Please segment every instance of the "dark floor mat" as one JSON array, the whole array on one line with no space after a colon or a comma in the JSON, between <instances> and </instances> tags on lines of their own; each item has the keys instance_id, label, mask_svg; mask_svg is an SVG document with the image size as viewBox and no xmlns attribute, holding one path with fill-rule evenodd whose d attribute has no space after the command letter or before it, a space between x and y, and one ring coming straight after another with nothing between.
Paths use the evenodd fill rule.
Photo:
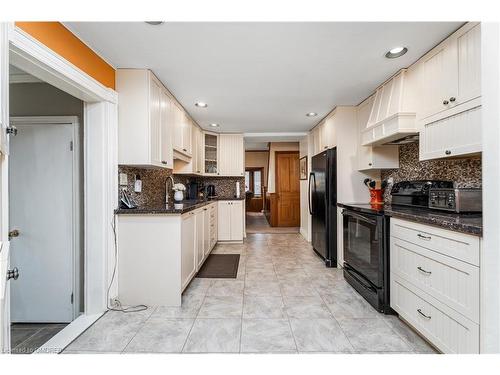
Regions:
<instances>
[{"instance_id":1,"label":"dark floor mat","mask_svg":"<svg viewBox=\"0 0 500 375\"><path fill-rule=\"evenodd\" d=\"M201 278L236 278L238 269L240 254L210 254L207 258L204 264L198 273L196 277Z\"/></svg>"}]
</instances>

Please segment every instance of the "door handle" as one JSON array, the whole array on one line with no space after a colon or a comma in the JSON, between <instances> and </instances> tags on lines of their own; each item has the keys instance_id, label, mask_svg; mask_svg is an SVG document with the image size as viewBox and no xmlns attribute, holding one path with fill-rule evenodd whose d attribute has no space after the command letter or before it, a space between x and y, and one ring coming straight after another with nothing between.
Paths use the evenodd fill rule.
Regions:
<instances>
[{"instance_id":1,"label":"door handle","mask_svg":"<svg viewBox=\"0 0 500 375\"><path fill-rule=\"evenodd\" d=\"M313 214L312 209L311 201L312 197L311 192L312 194L311 187L311 183L313 179L314 175L313 173L310 173L309 178L308 195L308 206L310 215L312 215Z\"/></svg>"},{"instance_id":2,"label":"door handle","mask_svg":"<svg viewBox=\"0 0 500 375\"><path fill-rule=\"evenodd\" d=\"M421 309L417 309L417 312L423 317L429 320L431 319L431 316L429 316L423 313Z\"/></svg>"},{"instance_id":3,"label":"door handle","mask_svg":"<svg viewBox=\"0 0 500 375\"><path fill-rule=\"evenodd\" d=\"M16 280L19 278L19 271L17 267L15 267L11 270L8 270L7 273L7 280L13 279Z\"/></svg>"}]
</instances>

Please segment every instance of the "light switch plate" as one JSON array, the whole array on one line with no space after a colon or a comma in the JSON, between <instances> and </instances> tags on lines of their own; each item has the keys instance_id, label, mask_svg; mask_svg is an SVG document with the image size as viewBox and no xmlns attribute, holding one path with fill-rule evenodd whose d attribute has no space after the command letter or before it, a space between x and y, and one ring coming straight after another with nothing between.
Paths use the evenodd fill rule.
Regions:
<instances>
[{"instance_id":1,"label":"light switch plate","mask_svg":"<svg viewBox=\"0 0 500 375\"><path fill-rule=\"evenodd\" d=\"M127 175L126 173L120 173L119 176L119 184L122 186L126 186L128 184L128 180Z\"/></svg>"}]
</instances>

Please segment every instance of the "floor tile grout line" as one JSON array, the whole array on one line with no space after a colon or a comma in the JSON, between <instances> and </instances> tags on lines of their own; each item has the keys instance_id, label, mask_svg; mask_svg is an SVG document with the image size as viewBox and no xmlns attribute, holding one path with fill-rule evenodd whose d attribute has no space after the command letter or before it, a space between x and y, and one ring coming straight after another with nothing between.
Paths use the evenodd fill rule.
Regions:
<instances>
[{"instance_id":1,"label":"floor tile grout line","mask_svg":"<svg viewBox=\"0 0 500 375\"><path fill-rule=\"evenodd\" d=\"M198 309L195 316L193 320L193 322L187 335L180 352L183 353L188 340L191 334L193 328L198 318L199 313L204 303L207 296L208 290L207 288L207 290L203 296L203 298L199 308ZM212 284L212 282L210 286L211 288Z\"/></svg>"},{"instance_id":2,"label":"floor tile grout line","mask_svg":"<svg viewBox=\"0 0 500 375\"><path fill-rule=\"evenodd\" d=\"M140 326L133 336L127 343L120 353L124 353L126 349L133 340L137 335L140 331L146 324L149 320L153 314L158 308L158 306L151 306L154 307L154 308L144 321ZM152 307L148 307L148 309L150 308Z\"/></svg>"},{"instance_id":3,"label":"floor tile grout line","mask_svg":"<svg viewBox=\"0 0 500 375\"><path fill-rule=\"evenodd\" d=\"M21 348L21 345L32 338L37 334L45 328L43 327L38 329L33 334L24 340L13 348L11 348L11 352L15 350L17 348ZM11 329L12 331L12 328Z\"/></svg>"}]
</instances>

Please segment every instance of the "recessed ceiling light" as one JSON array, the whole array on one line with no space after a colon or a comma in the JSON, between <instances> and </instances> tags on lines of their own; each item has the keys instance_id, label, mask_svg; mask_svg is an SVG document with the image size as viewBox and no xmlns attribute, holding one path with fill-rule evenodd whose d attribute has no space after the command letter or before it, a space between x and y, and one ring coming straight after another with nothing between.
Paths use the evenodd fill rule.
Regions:
<instances>
[{"instance_id":1,"label":"recessed ceiling light","mask_svg":"<svg viewBox=\"0 0 500 375\"><path fill-rule=\"evenodd\" d=\"M219 124L215 123L211 123L210 126L213 127L219 127Z\"/></svg>"},{"instance_id":2,"label":"recessed ceiling light","mask_svg":"<svg viewBox=\"0 0 500 375\"><path fill-rule=\"evenodd\" d=\"M310 112L305 115L308 117L313 117L317 116L317 113L315 112Z\"/></svg>"},{"instance_id":3,"label":"recessed ceiling light","mask_svg":"<svg viewBox=\"0 0 500 375\"><path fill-rule=\"evenodd\" d=\"M386 53L385 56L387 58L397 58L404 55L409 50L405 47L395 47Z\"/></svg>"},{"instance_id":4,"label":"recessed ceiling light","mask_svg":"<svg viewBox=\"0 0 500 375\"><path fill-rule=\"evenodd\" d=\"M197 102L196 101L195 106L202 108L206 108L208 105L207 103L201 102Z\"/></svg>"},{"instance_id":5,"label":"recessed ceiling light","mask_svg":"<svg viewBox=\"0 0 500 375\"><path fill-rule=\"evenodd\" d=\"M160 25L164 23L164 21L146 21L144 22L150 25L155 26Z\"/></svg>"}]
</instances>

